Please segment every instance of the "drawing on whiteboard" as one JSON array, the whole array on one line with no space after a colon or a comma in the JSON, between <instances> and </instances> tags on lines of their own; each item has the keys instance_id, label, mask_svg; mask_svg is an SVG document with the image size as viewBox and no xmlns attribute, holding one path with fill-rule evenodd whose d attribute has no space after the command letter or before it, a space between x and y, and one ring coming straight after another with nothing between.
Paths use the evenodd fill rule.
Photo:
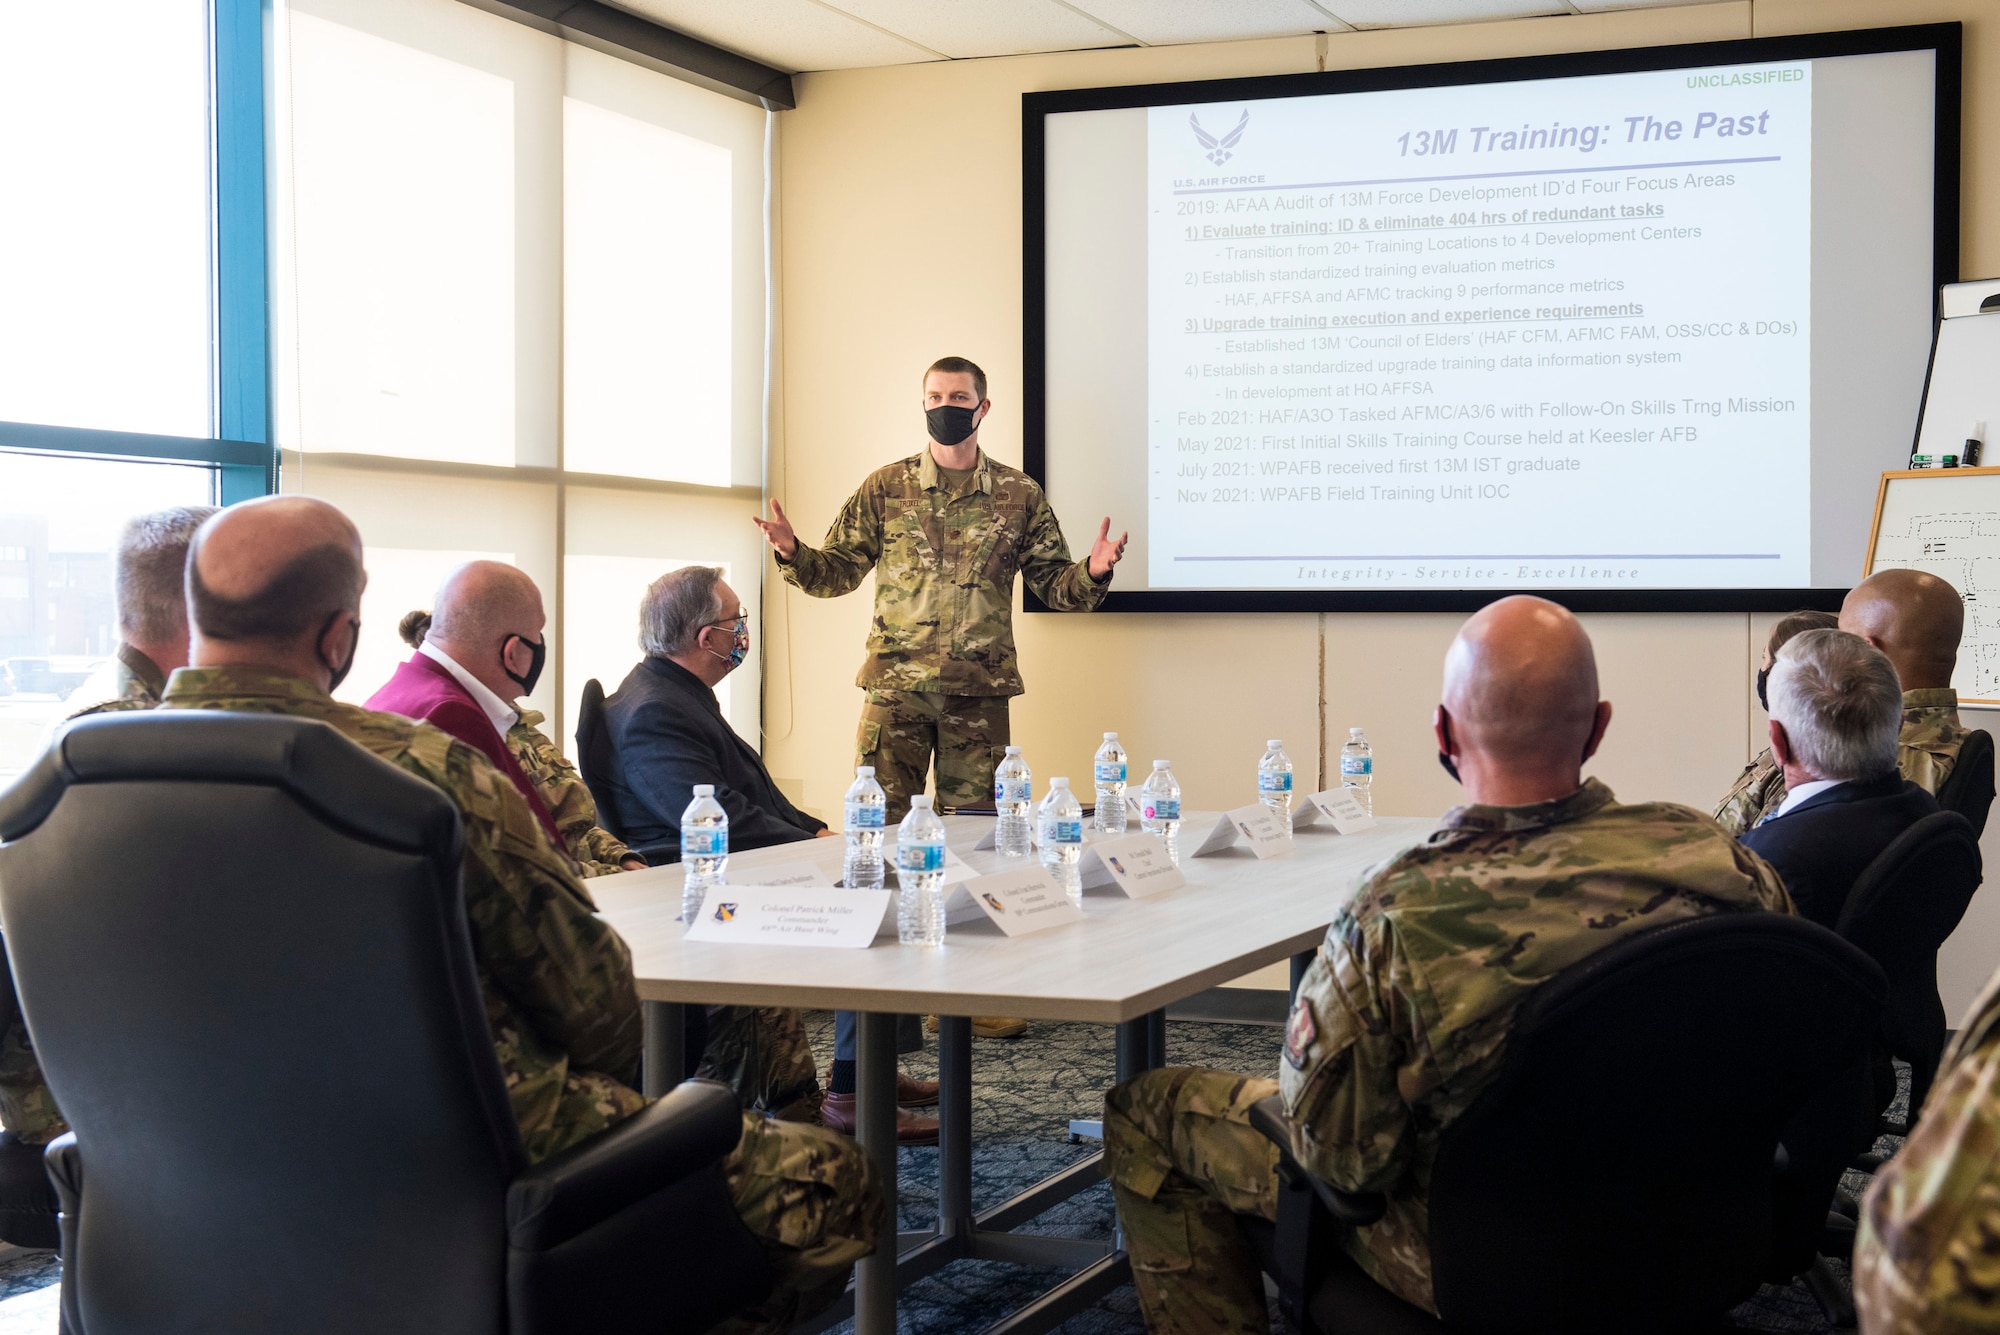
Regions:
<instances>
[{"instance_id":1,"label":"drawing on whiteboard","mask_svg":"<svg viewBox=\"0 0 2000 1335\"><path fill-rule=\"evenodd\" d=\"M1883 475L1866 574L1889 568L1916 568L1942 577L1959 591L1965 603L1965 627L1953 684L1962 701L2000 701L2000 469L1960 469Z\"/></svg>"}]
</instances>

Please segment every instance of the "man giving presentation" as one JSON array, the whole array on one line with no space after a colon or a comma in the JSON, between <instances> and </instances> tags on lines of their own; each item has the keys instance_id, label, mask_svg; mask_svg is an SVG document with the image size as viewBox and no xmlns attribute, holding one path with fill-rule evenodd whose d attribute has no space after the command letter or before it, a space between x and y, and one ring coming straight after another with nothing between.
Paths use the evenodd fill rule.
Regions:
<instances>
[{"instance_id":1,"label":"man giving presentation","mask_svg":"<svg viewBox=\"0 0 2000 1335\"><path fill-rule=\"evenodd\" d=\"M1101 605L1128 535L1112 538L1106 517L1085 561L1074 562L1042 487L1026 474L990 459L979 447L979 427L990 411L985 373L966 358L946 357L929 368L922 383L929 439L926 450L873 472L845 504L818 549L800 542L776 497L768 520L757 519L788 581L813 597L837 597L856 588L871 568L877 569L874 616L857 684L867 692L857 739L857 764L873 765L887 796L891 824L906 814L911 794L923 793L934 753L940 806L984 805L992 799L993 770L1009 738L1008 699L1023 692L1010 623L1016 572L1046 605L1057 611L1090 611Z\"/></svg>"}]
</instances>

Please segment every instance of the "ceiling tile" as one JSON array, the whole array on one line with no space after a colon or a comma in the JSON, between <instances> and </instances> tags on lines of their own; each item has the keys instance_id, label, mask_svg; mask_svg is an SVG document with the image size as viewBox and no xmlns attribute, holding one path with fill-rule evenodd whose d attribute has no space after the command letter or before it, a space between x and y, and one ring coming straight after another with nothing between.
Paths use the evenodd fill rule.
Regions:
<instances>
[{"instance_id":1,"label":"ceiling tile","mask_svg":"<svg viewBox=\"0 0 2000 1335\"><path fill-rule=\"evenodd\" d=\"M1601 12L1615 10L1668 7L1712 3L1714 0L1568 0L1576 9L1586 12Z\"/></svg>"},{"instance_id":2,"label":"ceiling tile","mask_svg":"<svg viewBox=\"0 0 2000 1335\"><path fill-rule=\"evenodd\" d=\"M1092 20L1057 0L822 0L827 4L915 43L956 58L980 57L1132 45L1130 36Z\"/></svg>"},{"instance_id":3,"label":"ceiling tile","mask_svg":"<svg viewBox=\"0 0 2000 1335\"><path fill-rule=\"evenodd\" d=\"M610 0L619 7L670 28L788 72L913 63L938 59L938 53L904 40L815 0L732 0L719 4L711 0Z\"/></svg>"},{"instance_id":4,"label":"ceiling tile","mask_svg":"<svg viewBox=\"0 0 2000 1335\"><path fill-rule=\"evenodd\" d=\"M1465 23L1574 12L1563 0L1323 0L1325 8L1354 27L1363 29Z\"/></svg>"},{"instance_id":5,"label":"ceiling tile","mask_svg":"<svg viewBox=\"0 0 2000 1335\"><path fill-rule=\"evenodd\" d=\"M1149 44L1172 44L1236 40L1343 30L1348 26L1306 0L1070 0L1074 7Z\"/></svg>"}]
</instances>

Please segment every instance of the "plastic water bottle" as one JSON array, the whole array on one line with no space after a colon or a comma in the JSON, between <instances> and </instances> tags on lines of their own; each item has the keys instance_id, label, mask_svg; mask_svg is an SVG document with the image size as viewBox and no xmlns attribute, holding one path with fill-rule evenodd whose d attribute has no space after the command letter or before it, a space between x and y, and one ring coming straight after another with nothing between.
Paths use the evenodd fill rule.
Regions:
<instances>
[{"instance_id":1,"label":"plastic water bottle","mask_svg":"<svg viewBox=\"0 0 2000 1335\"><path fill-rule=\"evenodd\" d=\"M995 771L994 794L997 813L996 850L1007 858L1026 858L1032 851L1033 833L1031 823L1032 776L1018 746L1008 745L1001 763Z\"/></svg>"},{"instance_id":2,"label":"plastic water bottle","mask_svg":"<svg viewBox=\"0 0 2000 1335\"><path fill-rule=\"evenodd\" d=\"M882 849L885 831L886 800L884 791L874 778L875 770L873 766L861 766L856 769L856 778L844 798L843 823L846 845L842 881L847 888L880 889L884 887L885 871Z\"/></svg>"},{"instance_id":3,"label":"plastic water bottle","mask_svg":"<svg viewBox=\"0 0 2000 1335\"><path fill-rule=\"evenodd\" d=\"M899 827L897 851L899 942L904 945L941 946L944 941L946 921L943 888L945 857L945 831L940 819L933 813L931 796L919 794L911 797L911 809Z\"/></svg>"},{"instance_id":4,"label":"plastic water bottle","mask_svg":"<svg viewBox=\"0 0 2000 1335\"><path fill-rule=\"evenodd\" d=\"M729 849L728 820L725 810L715 799L713 785L702 784L693 787L693 799L680 818L681 858L685 872L681 921L692 924L699 911L704 894L710 887L724 885Z\"/></svg>"},{"instance_id":5,"label":"plastic water bottle","mask_svg":"<svg viewBox=\"0 0 2000 1335\"><path fill-rule=\"evenodd\" d=\"M1083 843L1081 806L1070 789L1068 778L1051 778L1049 791L1038 809L1038 835L1042 865L1053 875L1073 905L1081 907L1082 893L1080 867Z\"/></svg>"},{"instance_id":6,"label":"plastic water bottle","mask_svg":"<svg viewBox=\"0 0 2000 1335\"><path fill-rule=\"evenodd\" d=\"M1180 827L1181 789L1171 772L1168 761L1156 759L1152 763L1152 771L1140 789L1139 805L1142 831L1159 836L1164 840L1171 861L1177 868L1180 862L1178 831Z\"/></svg>"},{"instance_id":7,"label":"plastic water bottle","mask_svg":"<svg viewBox=\"0 0 2000 1335\"><path fill-rule=\"evenodd\" d=\"M1118 740L1116 731L1103 733L1103 742L1094 757L1095 805L1093 828L1108 835L1122 835L1127 830L1128 820L1126 793L1128 774L1127 755Z\"/></svg>"},{"instance_id":8,"label":"plastic water bottle","mask_svg":"<svg viewBox=\"0 0 2000 1335\"><path fill-rule=\"evenodd\" d=\"M1349 729L1349 740L1342 748L1340 755L1340 767L1343 786L1368 813L1372 814L1372 750L1361 728L1355 727Z\"/></svg>"},{"instance_id":9,"label":"plastic water bottle","mask_svg":"<svg viewBox=\"0 0 2000 1335\"><path fill-rule=\"evenodd\" d=\"M1293 765L1283 749L1281 739L1268 739L1266 750L1258 765L1258 791L1260 801L1279 816L1283 830L1289 836L1293 830L1291 810L1293 782Z\"/></svg>"}]
</instances>

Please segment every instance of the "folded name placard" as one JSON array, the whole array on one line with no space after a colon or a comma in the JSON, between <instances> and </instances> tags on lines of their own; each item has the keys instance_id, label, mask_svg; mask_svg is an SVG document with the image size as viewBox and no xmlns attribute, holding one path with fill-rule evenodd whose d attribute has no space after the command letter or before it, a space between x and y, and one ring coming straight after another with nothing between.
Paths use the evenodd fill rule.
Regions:
<instances>
[{"instance_id":1,"label":"folded name placard","mask_svg":"<svg viewBox=\"0 0 2000 1335\"><path fill-rule=\"evenodd\" d=\"M1105 838L1087 846L1081 866L1084 885L1115 884L1130 898L1142 898L1184 885L1185 878L1169 857L1164 839L1144 832L1113 838Z\"/></svg>"},{"instance_id":2,"label":"folded name placard","mask_svg":"<svg viewBox=\"0 0 2000 1335\"><path fill-rule=\"evenodd\" d=\"M835 880L827 871L811 862L790 862L755 868L754 880L758 886L791 888L806 887L832 888Z\"/></svg>"},{"instance_id":3,"label":"folded name placard","mask_svg":"<svg viewBox=\"0 0 2000 1335\"><path fill-rule=\"evenodd\" d=\"M1374 828L1374 818L1347 789L1343 788L1310 794L1294 816L1294 829L1309 827L1324 819L1342 835L1358 833Z\"/></svg>"},{"instance_id":4,"label":"folded name placard","mask_svg":"<svg viewBox=\"0 0 2000 1335\"><path fill-rule=\"evenodd\" d=\"M864 948L871 944L889 906L889 891L805 889L787 887L726 885L712 888L705 894L699 914L686 933L688 940L738 944Z\"/></svg>"},{"instance_id":5,"label":"folded name placard","mask_svg":"<svg viewBox=\"0 0 2000 1335\"><path fill-rule=\"evenodd\" d=\"M1084 914L1070 902L1061 887L1047 871L1037 865L978 877L964 883L964 891L1010 938L1082 920Z\"/></svg>"},{"instance_id":6,"label":"folded name placard","mask_svg":"<svg viewBox=\"0 0 2000 1335\"><path fill-rule=\"evenodd\" d=\"M1242 838L1259 860L1291 852L1292 839L1274 811L1258 802L1224 812L1216 826L1196 849L1193 856L1209 856L1223 851Z\"/></svg>"}]
</instances>

